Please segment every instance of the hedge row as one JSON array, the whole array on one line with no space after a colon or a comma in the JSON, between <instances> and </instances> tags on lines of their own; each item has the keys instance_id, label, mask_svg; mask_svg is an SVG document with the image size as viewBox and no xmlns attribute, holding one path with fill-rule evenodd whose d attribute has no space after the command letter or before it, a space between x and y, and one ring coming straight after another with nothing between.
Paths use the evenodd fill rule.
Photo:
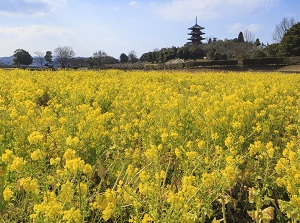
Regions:
<instances>
[{"instance_id":1,"label":"hedge row","mask_svg":"<svg viewBox=\"0 0 300 223\"><path fill-rule=\"evenodd\" d=\"M185 64L185 65L187 68L202 67L219 66L234 66L238 65L238 60L209 60L205 61L187 61Z\"/></svg>"},{"instance_id":2,"label":"hedge row","mask_svg":"<svg viewBox=\"0 0 300 223\"><path fill-rule=\"evenodd\" d=\"M268 58L250 59L242 59L242 63L240 64L247 66L260 66L277 65L288 65L289 63L289 58L283 58L285 57L280 58L278 57L276 58Z\"/></svg>"}]
</instances>

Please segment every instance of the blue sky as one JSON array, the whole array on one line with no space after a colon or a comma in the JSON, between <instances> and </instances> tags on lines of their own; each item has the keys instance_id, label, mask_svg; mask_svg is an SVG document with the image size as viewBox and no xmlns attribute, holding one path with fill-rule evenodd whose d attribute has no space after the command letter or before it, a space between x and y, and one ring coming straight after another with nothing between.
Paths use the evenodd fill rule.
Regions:
<instances>
[{"instance_id":1,"label":"blue sky","mask_svg":"<svg viewBox=\"0 0 300 223\"><path fill-rule=\"evenodd\" d=\"M264 43L273 43L272 36L276 25L285 17L293 17L298 23L300 19L300 0L295 0L0 0L0 56L11 56L15 50L20 48L26 50L32 55L37 51L44 52L48 50L53 51L58 46L72 46L77 56L91 56L96 50L101 50L118 59L121 54L134 50L139 58L143 53L166 47L182 47L187 41L188 28L195 24L195 17L198 16L198 24L204 27L205 38L214 37L221 39L232 39L237 37L239 32L247 30L252 33Z\"/></svg>"}]
</instances>

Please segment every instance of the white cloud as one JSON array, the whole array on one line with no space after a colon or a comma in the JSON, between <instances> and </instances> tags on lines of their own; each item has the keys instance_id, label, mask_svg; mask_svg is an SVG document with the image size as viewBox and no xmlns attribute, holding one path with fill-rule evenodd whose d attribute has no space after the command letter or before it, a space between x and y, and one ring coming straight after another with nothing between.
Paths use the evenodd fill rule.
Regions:
<instances>
[{"instance_id":1,"label":"white cloud","mask_svg":"<svg viewBox=\"0 0 300 223\"><path fill-rule=\"evenodd\" d=\"M1 2L0 15L0 16L19 17L38 17L46 15L54 11L63 6L67 3L68 0L15 0L6 0Z\"/></svg>"},{"instance_id":2,"label":"white cloud","mask_svg":"<svg viewBox=\"0 0 300 223\"><path fill-rule=\"evenodd\" d=\"M119 11L123 8L119 6L115 6L111 9L114 11Z\"/></svg>"},{"instance_id":3,"label":"white cloud","mask_svg":"<svg viewBox=\"0 0 300 223\"><path fill-rule=\"evenodd\" d=\"M233 17L239 15L256 14L254 13L264 12L268 8L273 7L277 5L278 0L200 0L171 0L166 3L156 4L156 11L161 14L165 17L169 19L185 20L189 20L198 16L202 20L207 20L220 18Z\"/></svg>"},{"instance_id":4,"label":"white cloud","mask_svg":"<svg viewBox=\"0 0 300 223\"><path fill-rule=\"evenodd\" d=\"M135 8L139 7L140 3L141 2L133 0L129 2L129 5Z\"/></svg>"},{"instance_id":5,"label":"white cloud","mask_svg":"<svg viewBox=\"0 0 300 223\"><path fill-rule=\"evenodd\" d=\"M230 33L234 34L243 30L244 30L245 26L243 24L239 23L236 23L227 27L227 32Z\"/></svg>"},{"instance_id":6,"label":"white cloud","mask_svg":"<svg viewBox=\"0 0 300 223\"><path fill-rule=\"evenodd\" d=\"M227 33L233 34L237 34L241 31L243 32L247 30L248 31L252 33L255 33L261 30L262 28L263 27L259 24L253 24L245 25L240 23L236 23L234 24L233 24L227 27Z\"/></svg>"},{"instance_id":7,"label":"white cloud","mask_svg":"<svg viewBox=\"0 0 300 223\"><path fill-rule=\"evenodd\" d=\"M22 26L14 27L0 26L0 35L11 36L9 37L16 38L29 38L46 35L63 36L64 36L70 33L71 32L67 29L59 27L50 27L38 25L32 25L28 26Z\"/></svg>"}]
</instances>

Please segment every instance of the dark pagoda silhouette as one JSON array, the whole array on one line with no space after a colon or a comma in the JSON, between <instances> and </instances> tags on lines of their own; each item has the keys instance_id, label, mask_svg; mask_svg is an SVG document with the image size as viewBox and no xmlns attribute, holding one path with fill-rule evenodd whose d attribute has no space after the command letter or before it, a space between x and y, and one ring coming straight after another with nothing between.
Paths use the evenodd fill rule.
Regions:
<instances>
[{"instance_id":1,"label":"dark pagoda silhouette","mask_svg":"<svg viewBox=\"0 0 300 223\"><path fill-rule=\"evenodd\" d=\"M201 36L204 34L206 34L201 31L202 30L205 28L200 26L197 24L197 18L196 16L196 21L195 25L187 29L191 30L191 32L187 34L192 36L191 37L187 39L190 40L189 44L201 44L202 42L202 40L206 39Z\"/></svg>"}]
</instances>

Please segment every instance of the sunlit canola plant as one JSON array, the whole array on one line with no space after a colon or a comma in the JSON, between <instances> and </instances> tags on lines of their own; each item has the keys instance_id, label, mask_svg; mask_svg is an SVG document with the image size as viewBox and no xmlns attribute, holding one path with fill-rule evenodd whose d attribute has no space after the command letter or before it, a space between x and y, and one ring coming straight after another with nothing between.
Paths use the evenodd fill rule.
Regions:
<instances>
[{"instance_id":1,"label":"sunlit canola plant","mask_svg":"<svg viewBox=\"0 0 300 223\"><path fill-rule=\"evenodd\" d=\"M266 73L250 72L244 73L224 72L190 73L181 71L122 71L118 70L86 71L33 71L15 69L0 71L0 222L7 222L163 222L300 222L300 90L300 76L295 74Z\"/></svg>"}]
</instances>

